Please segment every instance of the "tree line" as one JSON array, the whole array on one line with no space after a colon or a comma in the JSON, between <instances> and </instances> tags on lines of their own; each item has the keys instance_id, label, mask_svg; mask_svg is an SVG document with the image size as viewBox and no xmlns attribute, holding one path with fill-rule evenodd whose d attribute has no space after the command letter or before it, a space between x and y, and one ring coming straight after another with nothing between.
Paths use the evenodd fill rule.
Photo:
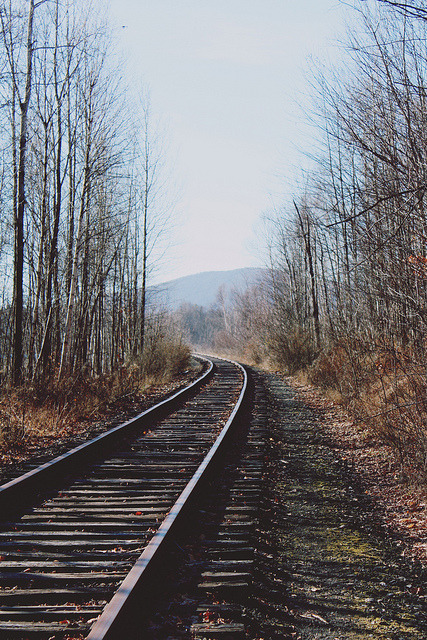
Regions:
<instances>
[{"instance_id":1,"label":"tree line","mask_svg":"<svg viewBox=\"0 0 427 640\"><path fill-rule=\"evenodd\" d=\"M148 331L160 334L159 319L149 318L146 302L146 286L152 244L159 231L158 199L160 186L161 151L157 143L148 98L137 99L125 86L112 47L111 28L97 16L95 4L68 0L2 0L0 7L0 259L1 286L0 335L1 377L17 385L27 381L58 379L76 371L107 372L143 353Z\"/></svg>"},{"instance_id":2,"label":"tree line","mask_svg":"<svg viewBox=\"0 0 427 640\"><path fill-rule=\"evenodd\" d=\"M316 79L315 119L319 124L318 152L311 155L314 168L303 175L300 188L266 220L266 234L270 268L268 277L262 284L236 296L224 314L218 303L208 317L213 347L291 374L303 370L306 379L327 389L398 451L401 459L424 477L427 472L427 377L427 13L423 3L386 0L360 0L355 3L357 18L346 43L341 68L318 72ZM203 315L195 309L182 309L181 314L190 316L195 327Z\"/></svg>"},{"instance_id":3,"label":"tree line","mask_svg":"<svg viewBox=\"0 0 427 640\"><path fill-rule=\"evenodd\" d=\"M337 389L359 416L370 421L408 459L425 473L427 469L426 390L427 282L427 13L422 3L370 2L357 2L358 21L347 42L345 65L334 73L321 73L317 79L317 112L321 119L322 149L315 158L315 169L304 177L304 185L293 201L282 207L270 225L271 278L266 294L271 302L269 309L268 349L274 360L292 372L302 366L309 367L312 381Z\"/></svg>"}]
</instances>

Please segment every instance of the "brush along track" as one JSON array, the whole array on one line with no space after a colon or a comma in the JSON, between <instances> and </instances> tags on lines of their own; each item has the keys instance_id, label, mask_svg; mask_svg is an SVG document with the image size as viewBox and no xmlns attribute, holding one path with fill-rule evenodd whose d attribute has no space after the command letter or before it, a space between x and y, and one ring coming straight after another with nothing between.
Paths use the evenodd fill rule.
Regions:
<instances>
[{"instance_id":1,"label":"brush along track","mask_svg":"<svg viewBox=\"0 0 427 640\"><path fill-rule=\"evenodd\" d=\"M88 448L77 448L75 454L78 459L74 464L72 455L66 456L64 469L45 467L46 471L33 470L23 479L21 491L18 479L0 488L0 498L3 508L0 532L0 638L85 638L93 623L129 572L144 548L158 546L159 533L153 536L165 520L171 520L175 512L182 510L183 496L199 471L207 452L221 432L221 439L225 440L223 428L234 408L243 384L242 370L232 363L215 360L216 369L210 382L181 408L158 424L147 427L149 415L130 427L141 430L131 441L118 443L117 428L112 430L114 451L103 459L88 467ZM19 518L13 519L10 514L19 508L19 500L27 500L32 488L51 492L49 497L26 508ZM86 468L84 474L77 476L80 464ZM48 487L54 478L56 490ZM94 637L103 637L96 632Z\"/></svg>"}]
</instances>

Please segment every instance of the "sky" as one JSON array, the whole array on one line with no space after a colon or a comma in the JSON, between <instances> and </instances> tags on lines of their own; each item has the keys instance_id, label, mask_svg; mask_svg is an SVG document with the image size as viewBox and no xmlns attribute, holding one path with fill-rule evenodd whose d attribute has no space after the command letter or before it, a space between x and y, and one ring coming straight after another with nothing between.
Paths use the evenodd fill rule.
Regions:
<instances>
[{"instance_id":1,"label":"sky","mask_svg":"<svg viewBox=\"0 0 427 640\"><path fill-rule=\"evenodd\" d=\"M142 83L148 88L153 112L162 122L167 135L169 160L173 169L174 213L175 222L166 259L155 273L156 281L164 281L202 271L225 270L249 266L263 266L265 257L261 218L292 193L312 144L313 131L305 116L311 91L310 70L314 60L326 61L338 55L337 40L343 33L345 6L337 0L169 0L108 0L117 43L125 60L124 71L135 84Z\"/></svg>"}]
</instances>

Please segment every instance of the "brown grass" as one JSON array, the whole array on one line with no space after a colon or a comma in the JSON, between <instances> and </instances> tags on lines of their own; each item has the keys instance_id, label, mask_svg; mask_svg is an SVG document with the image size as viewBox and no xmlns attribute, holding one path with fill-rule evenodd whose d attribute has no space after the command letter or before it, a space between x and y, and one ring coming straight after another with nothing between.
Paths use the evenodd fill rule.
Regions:
<instances>
[{"instance_id":1,"label":"brown grass","mask_svg":"<svg viewBox=\"0 0 427 640\"><path fill-rule=\"evenodd\" d=\"M330 399L343 405L356 419L365 423L385 443L392 446L397 453L404 472L413 477L424 480L427 476L427 384L424 367L411 349L381 344L367 344L360 339L344 345L339 344L320 356L313 365L305 370L306 379L312 384L322 388Z\"/></svg>"},{"instance_id":2,"label":"brown grass","mask_svg":"<svg viewBox=\"0 0 427 640\"><path fill-rule=\"evenodd\" d=\"M146 355L142 362L122 366L111 374L98 376L79 373L59 381L54 379L46 385L26 385L16 389L8 389L3 391L0 397L0 451L6 451L17 446L26 438L58 436L72 425L95 417L122 396L133 393L142 393L151 387L169 382L189 366L190 352L187 346L166 341L154 349L147 350Z\"/></svg>"}]
</instances>

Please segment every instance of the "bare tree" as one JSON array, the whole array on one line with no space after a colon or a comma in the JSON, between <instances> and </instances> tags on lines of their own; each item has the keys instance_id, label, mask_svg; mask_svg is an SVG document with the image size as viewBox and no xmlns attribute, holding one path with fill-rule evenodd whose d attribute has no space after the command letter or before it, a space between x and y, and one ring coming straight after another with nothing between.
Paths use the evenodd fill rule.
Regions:
<instances>
[{"instance_id":1,"label":"bare tree","mask_svg":"<svg viewBox=\"0 0 427 640\"><path fill-rule=\"evenodd\" d=\"M324 124L324 154L318 158L318 170L306 181L304 193L295 199L296 218L287 209L277 218L272 275L272 304L275 320L271 328L272 345L283 365L304 366L323 350L314 370L342 393L367 419L372 411L369 402L376 406L376 424L380 425L384 436L398 448L400 453L426 473L427 434L424 426L427 414L425 399L425 342L427 334L427 235L426 198L427 186L426 155L427 143L426 10L422 3L381 1L365 7L359 29L353 29L348 48L352 59L346 61L346 73L320 79ZM341 365L340 377L336 375L333 361ZM309 318L313 320L314 332L307 331ZM299 332L299 340L290 339Z\"/></svg>"},{"instance_id":2,"label":"bare tree","mask_svg":"<svg viewBox=\"0 0 427 640\"><path fill-rule=\"evenodd\" d=\"M2 152L0 172L0 271L8 275L13 258L13 295L8 294L12 287L5 280L1 294L0 323L0 354L13 384L20 384L29 378L36 382L53 380L84 371L102 373L138 358L145 349L146 327L150 326L146 292L149 273L157 257L160 237L172 208L165 203L162 153L147 100L126 111L131 98L111 49L108 25L96 17L92 5L74 0L3 0L0 4L1 41L0 56L0 141ZM14 229L12 257L6 252L8 228ZM150 345L161 323L153 321ZM134 152L130 141L137 137L139 148Z\"/></svg>"},{"instance_id":3,"label":"bare tree","mask_svg":"<svg viewBox=\"0 0 427 640\"><path fill-rule=\"evenodd\" d=\"M24 308L23 291L24 267L24 221L26 201L26 166L28 117L31 95L33 71L34 42L33 29L35 9L43 2L35 4L34 0L29 0L27 15L27 29L25 45L26 52L23 87L20 82L21 72L17 58L15 38L13 31L14 18L11 3L7 9L4 5L0 10L2 44L6 53L9 69L12 88L12 105L14 123L16 105L19 104L19 125L16 172L14 178L14 183L16 190L14 198L14 266L13 321L13 352L12 375L14 384L22 383L23 367L23 312Z\"/></svg>"},{"instance_id":4,"label":"bare tree","mask_svg":"<svg viewBox=\"0 0 427 640\"><path fill-rule=\"evenodd\" d=\"M420 18L427 21L427 9L424 2L409 2L411 1L400 2L396 0L377 0L377 1L394 9L403 15L411 17ZM366 0L361 1L366 2Z\"/></svg>"}]
</instances>

